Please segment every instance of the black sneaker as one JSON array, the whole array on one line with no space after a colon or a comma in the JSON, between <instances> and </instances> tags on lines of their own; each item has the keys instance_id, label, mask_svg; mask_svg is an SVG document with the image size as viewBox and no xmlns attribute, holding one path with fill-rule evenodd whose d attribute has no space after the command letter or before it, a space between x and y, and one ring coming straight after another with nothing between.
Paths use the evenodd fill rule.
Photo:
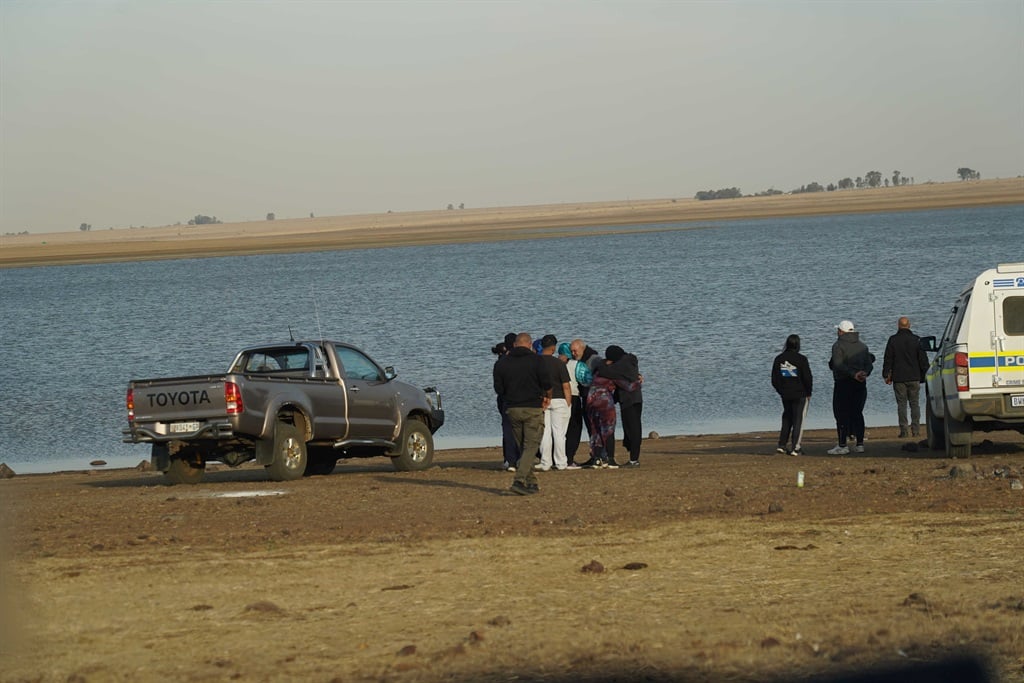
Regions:
<instances>
[{"instance_id":1,"label":"black sneaker","mask_svg":"<svg viewBox=\"0 0 1024 683\"><path fill-rule=\"evenodd\" d=\"M617 469L619 468L619 464L614 460L616 459L610 459L606 461L606 465L605 466L610 469Z\"/></svg>"},{"instance_id":2,"label":"black sneaker","mask_svg":"<svg viewBox=\"0 0 1024 683\"><path fill-rule=\"evenodd\" d=\"M514 481L510 488L510 491L518 495L529 495L535 492L530 489L530 485L522 483L518 481ZM538 485L534 484L533 486L535 487Z\"/></svg>"},{"instance_id":3,"label":"black sneaker","mask_svg":"<svg viewBox=\"0 0 1024 683\"><path fill-rule=\"evenodd\" d=\"M535 494L539 493L539 485L536 483L526 484L526 487L529 494Z\"/></svg>"},{"instance_id":4,"label":"black sneaker","mask_svg":"<svg viewBox=\"0 0 1024 683\"><path fill-rule=\"evenodd\" d=\"M631 459L625 463L624 466L629 468L633 468L641 466L639 460L633 460Z\"/></svg>"},{"instance_id":5,"label":"black sneaker","mask_svg":"<svg viewBox=\"0 0 1024 683\"><path fill-rule=\"evenodd\" d=\"M585 462L578 466L583 469L592 469L600 467L600 461L596 459L590 458Z\"/></svg>"}]
</instances>

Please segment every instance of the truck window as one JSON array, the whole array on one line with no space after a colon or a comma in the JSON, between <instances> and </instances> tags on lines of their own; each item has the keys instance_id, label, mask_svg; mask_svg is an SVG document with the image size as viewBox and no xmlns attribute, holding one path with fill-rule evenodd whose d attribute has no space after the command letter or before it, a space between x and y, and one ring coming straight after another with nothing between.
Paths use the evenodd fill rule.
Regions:
<instances>
[{"instance_id":1,"label":"truck window","mask_svg":"<svg viewBox=\"0 0 1024 683\"><path fill-rule=\"evenodd\" d=\"M350 347L336 345L336 352L343 367L346 377L369 381L382 381L381 372L374 362L358 351Z\"/></svg>"},{"instance_id":2,"label":"truck window","mask_svg":"<svg viewBox=\"0 0 1024 683\"><path fill-rule=\"evenodd\" d=\"M309 351L304 348L288 348L286 349L268 349L251 352L244 365L244 371L249 373L296 372L309 372Z\"/></svg>"},{"instance_id":3,"label":"truck window","mask_svg":"<svg viewBox=\"0 0 1024 683\"><path fill-rule=\"evenodd\" d=\"M1024 296L1012 296L1004 299L1002 310L1004 332L1009 335L1019 336L1024 335Z\"/></svg>"},{"instance_id":4,"label":"truck window","mask_svg":"<svg viewBox=\"0 0 1024 683\"><path fill-rule=\"evenodd\" d=\"M953 309L951 313L950 319L941 339L945 342L955 342L971 297L971 293L969 291L958 304Z\"/></svg>"}]
</instances>

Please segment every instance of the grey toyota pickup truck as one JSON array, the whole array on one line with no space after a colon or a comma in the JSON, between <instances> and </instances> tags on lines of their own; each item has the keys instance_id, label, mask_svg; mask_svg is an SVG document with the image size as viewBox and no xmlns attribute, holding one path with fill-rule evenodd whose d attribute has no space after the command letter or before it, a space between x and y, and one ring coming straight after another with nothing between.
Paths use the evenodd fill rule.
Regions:
<instances>
[{"instance_id":1,"label":"grey toyota pickup truck","mask_svg":"<svg viewBox=\"0 0 1024 683\"><path fill-rule=\"evenodd\" d=\"M152 444L152 466L163 473L170 483L194 484L202 480L207 461L218 461L233 467L252 460L264 466L272 480L283 481L332 472L339 458L388 456L399 471L422 470L432 466L433 435L445 422L439 392L432 387L420 388L397 380L393 367L383 368L358 348L341 342L322 341L298 341L247 348L238 353L226 374L130 381L126 396L128 428L123 430L124 442Z\"/></svg>"}]
</instances>

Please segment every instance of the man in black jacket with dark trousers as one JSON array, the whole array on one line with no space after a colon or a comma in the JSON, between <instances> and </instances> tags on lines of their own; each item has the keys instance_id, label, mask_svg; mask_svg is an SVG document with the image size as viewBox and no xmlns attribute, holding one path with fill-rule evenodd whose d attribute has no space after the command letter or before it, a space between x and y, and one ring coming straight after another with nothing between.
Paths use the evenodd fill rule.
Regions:
<instances>
[{"instance_id":1,"label":"man in black jacket with dark trousers","mask_svg":"<svg viewBox=\"0 0 1024 683\"><path fill-rule=\"evenodd\" d=\"M920 410L919 400L920 384L924 381L928 366L928 358L921 346L919 337L911 331L909 318L905 316L898 319L898 331L888 339L884 354L882 374L886 384L892 384L896 400L900 438L905 438L909 435L919 436ZM907 410L909 404L910 419L908 425Z\"/></svg>"},{"instance_id":2,"label":"man in black jacket with dark trousers","mask_svg":"<svg viewBox=\"0 0 1024 683\"><path fill-rule=\"evenodd\" d=\"M503 361L494 364L493 383L496 394L503 399L506 410L521 456L517 465L515 479L510 490L520 496L540 492L533 468L542 437L544 425L544 411L551 401L552 387L540 356L532 351L532 339L528 333L521 333L516 336L515 345Z\"/></svg>"}]
</instances>

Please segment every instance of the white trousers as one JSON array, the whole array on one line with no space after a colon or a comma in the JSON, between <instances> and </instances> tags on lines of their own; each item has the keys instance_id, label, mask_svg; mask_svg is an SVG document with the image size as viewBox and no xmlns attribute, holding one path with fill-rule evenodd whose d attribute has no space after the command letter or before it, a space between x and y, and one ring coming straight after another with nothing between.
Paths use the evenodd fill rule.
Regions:
<instances>
[{"instance_id":1,"label":"white trousers","mask_svg":"<svg viewBox=\"0 0 1024 683\"><path fill-rule=\"evenodd\" d=\"M564 398L551 399L548 409L544 410L544 431L540 446L541 458L541 469L549 469L553 466L557 469L563 469L567 467L567 459L565 449L565 439L568 425L571 414L571 408Z\"/></svg>"}]
</instances>

